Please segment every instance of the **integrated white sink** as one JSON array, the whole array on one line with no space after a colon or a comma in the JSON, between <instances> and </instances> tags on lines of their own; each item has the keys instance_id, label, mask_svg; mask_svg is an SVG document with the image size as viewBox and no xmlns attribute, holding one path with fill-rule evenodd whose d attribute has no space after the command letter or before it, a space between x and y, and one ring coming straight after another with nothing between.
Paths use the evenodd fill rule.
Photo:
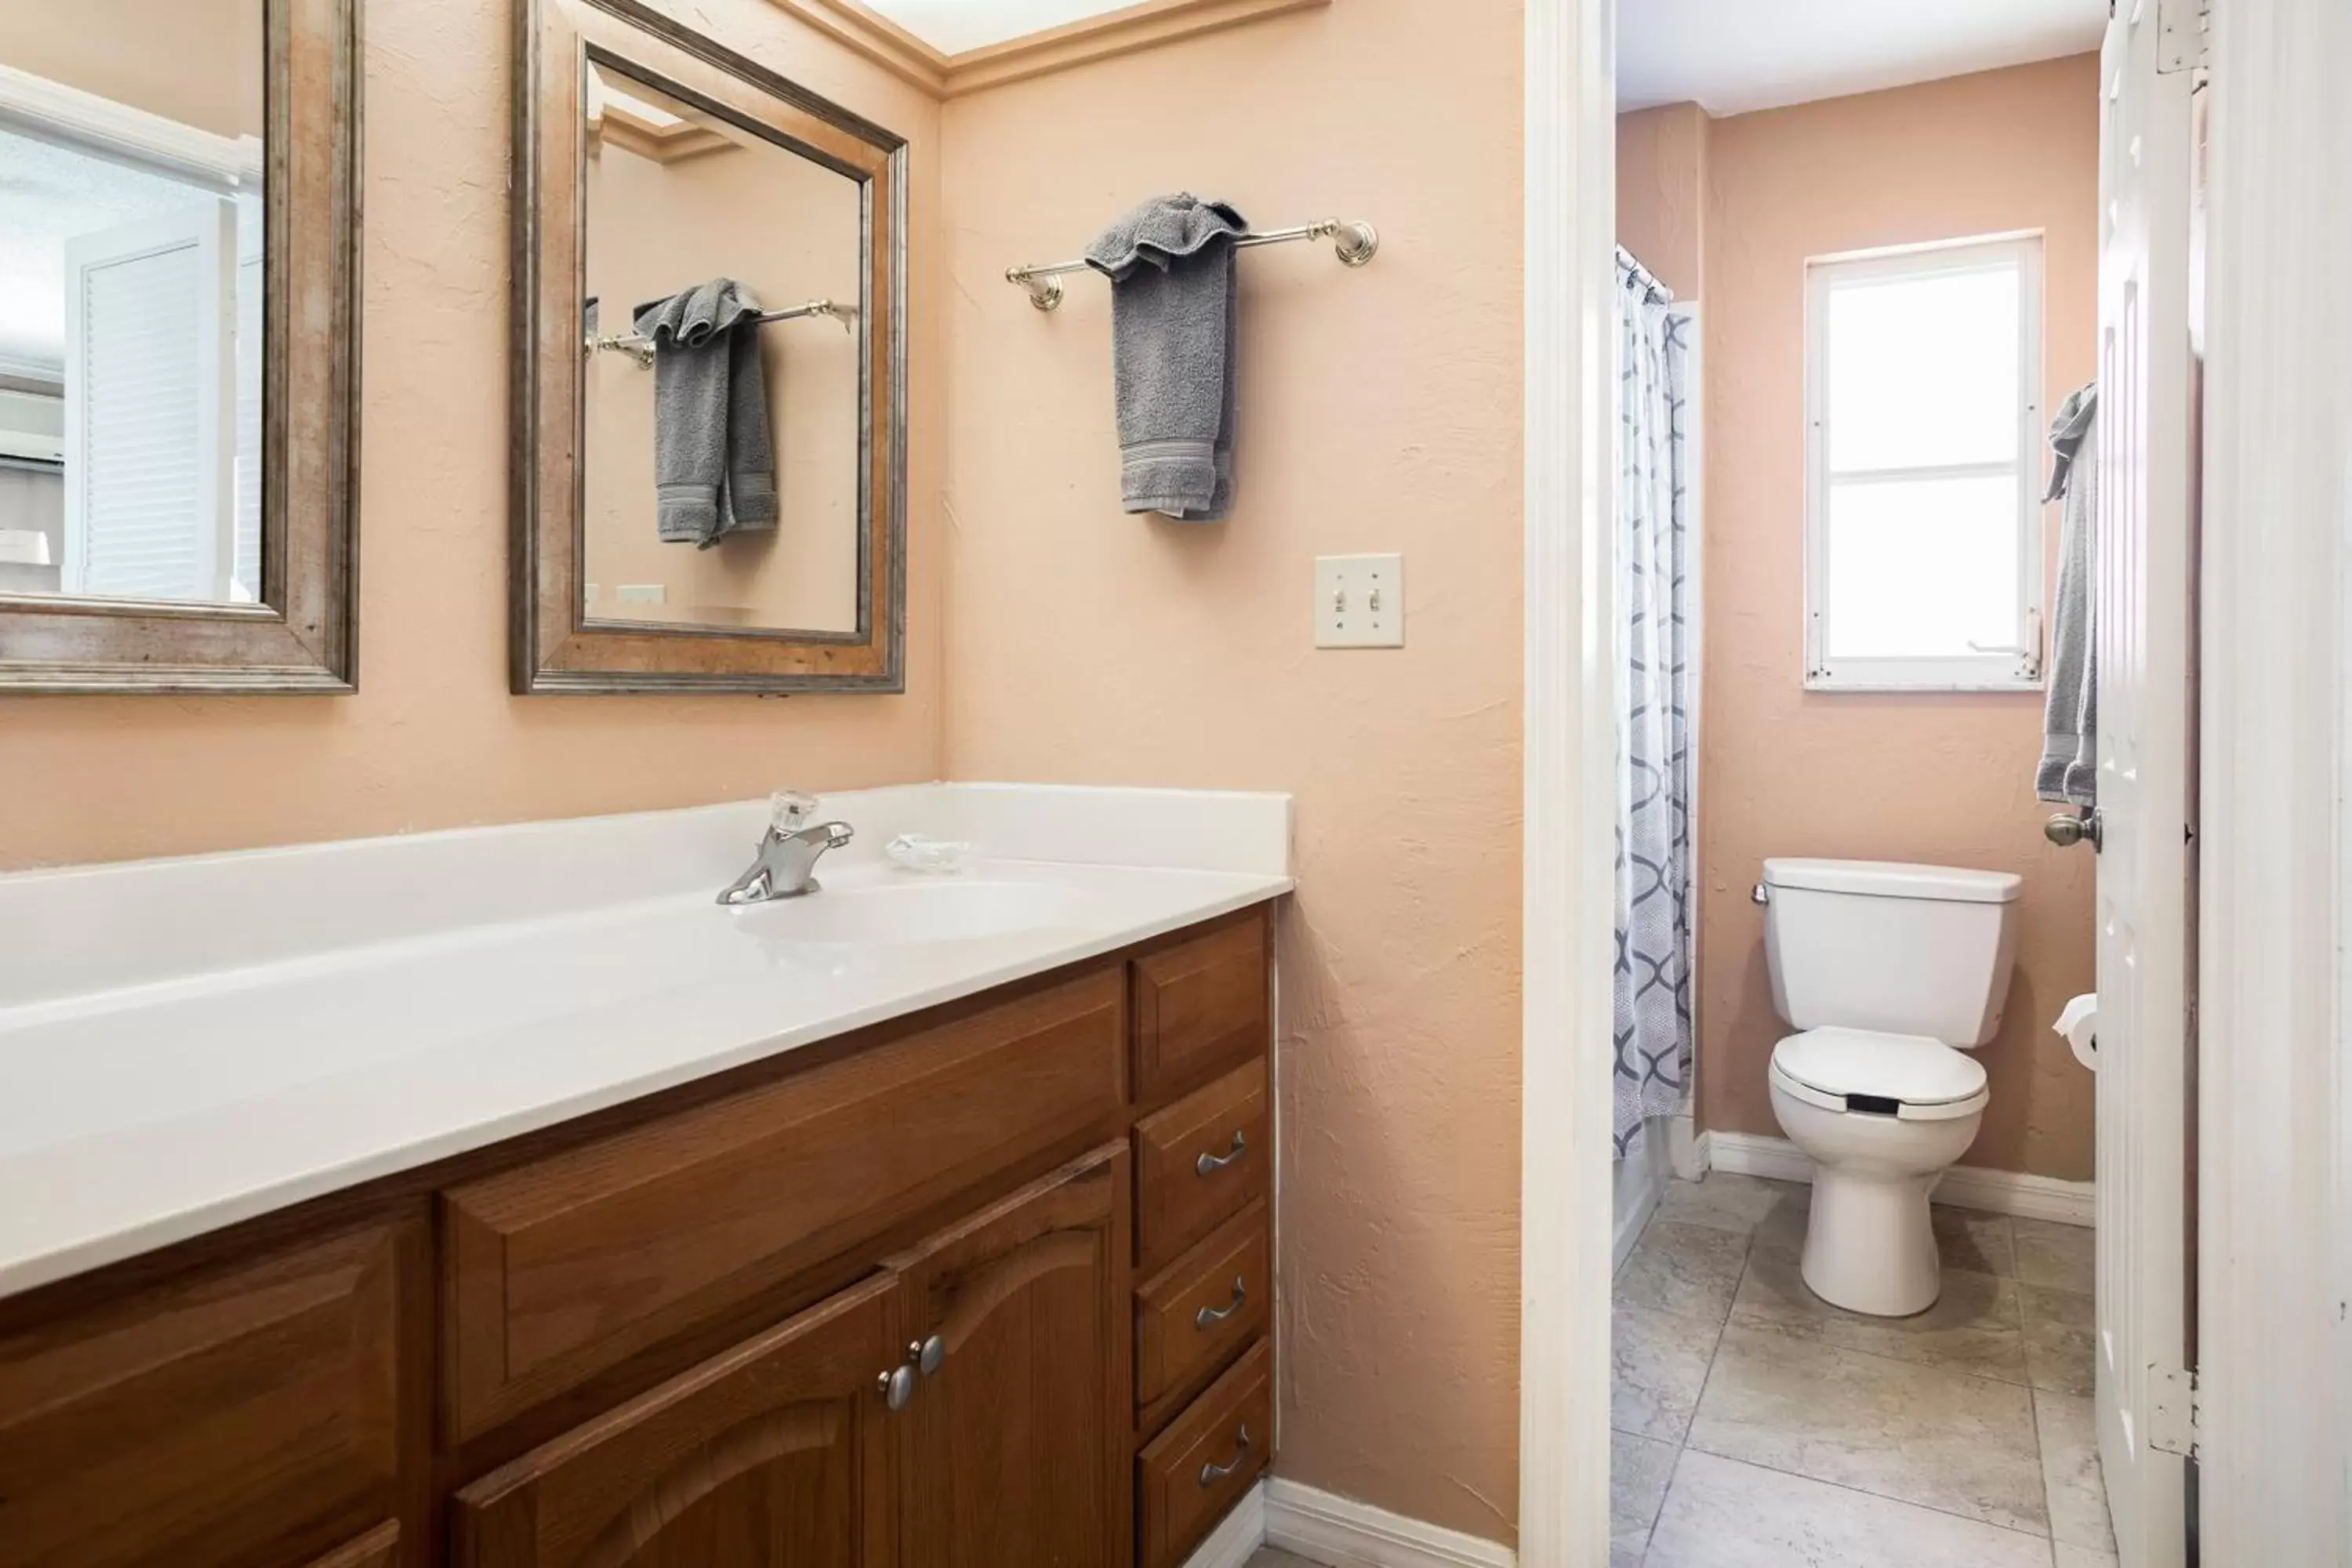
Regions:
<instances>
[{"instance_id":1,"label":"integrated white sink","mask_svg":"<svg viewBox=\"0 0 2352 1568\"><path fill-rule=\"evenodd\" d=\"M971 942L1081 924L1087 903L1077 888L1047 882L956 878L929 879L897 872L893 880L852 883L844 878L803 897L730 910L730 915L763 941L896 946Z\"/></svg>"}]
</instances>

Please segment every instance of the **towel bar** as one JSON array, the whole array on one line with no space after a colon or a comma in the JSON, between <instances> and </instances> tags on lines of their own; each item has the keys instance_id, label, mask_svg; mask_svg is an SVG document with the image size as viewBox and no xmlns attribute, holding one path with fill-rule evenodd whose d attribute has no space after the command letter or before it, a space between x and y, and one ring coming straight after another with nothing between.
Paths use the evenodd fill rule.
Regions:
<instances>
[{"instance_id":1,"label":"towel bar","mask_svg":"<svg viewBox=\"0 0 2352 1568\"><path fill-rule=\"evenodd\" d=\"M854 331L851 310L837 305L829 300L819 300L799 306L766 312L747 319L755 326L793 320L826 317L838 321L845 331ZM584 354L602 351L625 353L642 368L650 368L654 362L654 343L648 339L636 333L614 333L588 337L583 343Z\"/></svg>"},{"instance_id":2,"label":"towel bar","mask_svg":"<svg viewBox=\"0 0 2352 1568\"><path fill-rule=\"evenodd\" d=\"M1333 239L1336 258L1349 267L1360 267L1370 261L1379 249L1379 237L1372 225L1365 221L1326 218L1307 225L1278 230L1253 232L1234 237L1232 242L1235 248L1301 240ZM1064 289L1057 279L1062 275L1091 269L1091 264L1082 259L1057 263L1013 267L1004 274L1008 281L1027 289L1033 307L1043 311L1055 310L1063 301Z\"/></svg>"}]
</instances>

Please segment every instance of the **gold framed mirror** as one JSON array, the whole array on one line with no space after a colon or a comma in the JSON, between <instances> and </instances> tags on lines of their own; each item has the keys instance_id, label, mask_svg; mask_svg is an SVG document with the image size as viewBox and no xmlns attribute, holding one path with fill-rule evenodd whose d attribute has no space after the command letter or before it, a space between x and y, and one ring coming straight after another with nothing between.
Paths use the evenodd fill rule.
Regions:
<instances>
[{"instance_id":1,"label":"gold framed mirror","mask_svg":"<svg viewBox=\"0 0 2352 1568\"><path fill-rule=\"evenodd\" d=\"M515 129L511 686L518 692L904 690L906 141L633 0L514 0L520 8Z\"/></svg>"},{"instance_id":2,"label":"gold framed mirror","mask_svg":"<svg viewBox=\"0 0 2352 1568\"><path fill-rule=\"evenodd\" d=\"M0 12L0 692L346 692L356 682L356 527L360 76L359 0L193 0L169 6L70 0L14 0Z\"/></svg>"}]
</instances>

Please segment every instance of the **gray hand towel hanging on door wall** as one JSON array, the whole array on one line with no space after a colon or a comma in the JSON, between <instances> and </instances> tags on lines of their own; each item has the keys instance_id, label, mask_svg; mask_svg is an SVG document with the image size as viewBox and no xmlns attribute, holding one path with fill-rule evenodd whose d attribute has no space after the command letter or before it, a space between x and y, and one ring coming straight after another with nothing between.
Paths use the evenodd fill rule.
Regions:
<instances>
[{"instance_id":1,"label":"gray hand towel hanging on door wall","mask_svg":"<svg viewBox=\"0 0 2352 1568\"><path fill-rule=\"evenodd\" d=\"M2094 536L2097 492L2097 389L2094 382L2069 396L2051 426L2052 477L2044 500L2063 499L2059 571L2052 626L2052 654L2046 697L2044 742L2034 786L2040 799L2089 807L2096 804L2096 659L2095 636Z\"/></svg>"},{"instance_id":2,"label":"gray hand towel hanging on door wall","mask_svg":"<svg viewBox=\"0 0 2352 1568\"><path fill-rule=\"evenodd\" d=\"M1128 512L1157 511L1188 522L1222 521L1231 505L1235 376L1234 322L1237 287L1232 239L1246 231L1246 222L1234 207L1181 193L1147 201L1117 221L1087 248L1085 259L1112 280L1115 405L1121 450L1123 506Z\"/></svg>"},{"instance_id":3,"label":"gray hand towel hanging on door wall","mask_svg":"<svg viewBox=\"0 0 2352 1568\"><path fill-rule=\"evenodd\" d=\"M657 531L664 542L691 542L707 550L726 534L775 528L779 513L772 433L757 321L761 303L741 285L723 277L636 309L635 329L653 342L655 356L655 467Z\"/></svg>"}]
</instances>

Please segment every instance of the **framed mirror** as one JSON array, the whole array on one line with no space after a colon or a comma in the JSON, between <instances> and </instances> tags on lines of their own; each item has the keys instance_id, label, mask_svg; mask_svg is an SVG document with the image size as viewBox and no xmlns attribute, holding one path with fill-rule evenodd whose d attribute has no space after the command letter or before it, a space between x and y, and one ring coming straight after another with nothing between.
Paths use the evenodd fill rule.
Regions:
<instances>
[{"instance_id":1,"label":"framed mirror","mask_svg":"<svg viewBox=\"0 0 2352 1568\"><path fill-rule=\"evenodd\" d=\"M515 0L523 8L516 112L512 684L517 692L903 690L905 462L905 141L631 0Z\"/></svg>"},{"instance_id":2,"label":"framed mirror","mask_svg":"<svg viewBox=\"0 0 2352 1568\"><path fill-rule=\"evenodd\" d=\"M0 690L132 692L349 691L355 683L359 0L12 0L0 9Z\"/></svg>"}]
</instances>

